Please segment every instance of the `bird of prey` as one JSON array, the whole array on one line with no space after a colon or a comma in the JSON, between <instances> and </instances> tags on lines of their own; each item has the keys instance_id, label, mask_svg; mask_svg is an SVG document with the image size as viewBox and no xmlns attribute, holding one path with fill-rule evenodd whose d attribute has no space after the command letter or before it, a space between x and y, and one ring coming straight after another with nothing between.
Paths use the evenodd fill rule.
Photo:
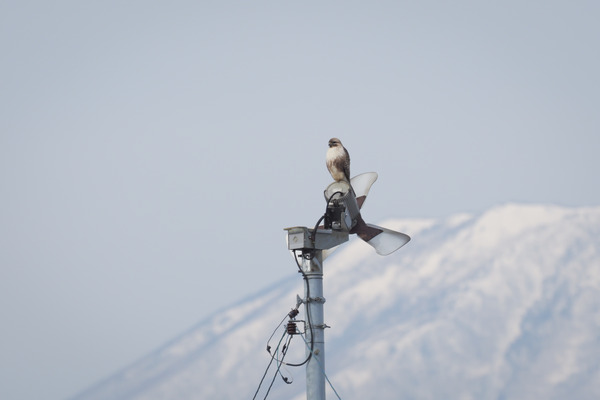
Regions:
<instances>
[{"instance_id":1,"label":"bird of prey","mask_svg":"<svg viewBox=\"0 0 600 400\"><path fill-rule=\"evenodd\" d=\"M326 154L326 165L331 175L335 181L345 181L350 185L350 157L348 152L337 137L329 140L329 148Z\"/></svg>"}]
</instances>

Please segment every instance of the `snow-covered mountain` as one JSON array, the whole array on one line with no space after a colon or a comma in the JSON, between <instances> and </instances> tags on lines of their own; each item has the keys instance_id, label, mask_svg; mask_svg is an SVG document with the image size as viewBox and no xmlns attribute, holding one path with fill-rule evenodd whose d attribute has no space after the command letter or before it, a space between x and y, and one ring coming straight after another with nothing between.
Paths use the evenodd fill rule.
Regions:
<instances>
[{"instance_id":1,"label":"snow-covered mountain","mask_svg":"<svg viewBox=\"0 0 600 400\"><path fill-rule=\"evenodd\" d=\"M342 399L600 399L600 207L571 209L552 206L508 204L491 209L480 215L456 215L445 219L389 220L380 224L412 235L411 243L388 257L377 256L371 247L354 238L326 260L324 281L326 332L327 375ZM74 398L80 400L105 399L251 399L271 357L265 350L268 337L296 303L296 294L304 294L301 275L293 276L219 313L137 363ZM305 399L304 367L286 367L281 373L294 382L288 385L277 377L268 399ZM286 361L303 361L305 343L294 335ZM271 368L260 395L261 400L275 370ZM270 345L274 347L283 330L278 330ZM328 388L328 399L336 396Z\"/></svg>"}]
</instances>

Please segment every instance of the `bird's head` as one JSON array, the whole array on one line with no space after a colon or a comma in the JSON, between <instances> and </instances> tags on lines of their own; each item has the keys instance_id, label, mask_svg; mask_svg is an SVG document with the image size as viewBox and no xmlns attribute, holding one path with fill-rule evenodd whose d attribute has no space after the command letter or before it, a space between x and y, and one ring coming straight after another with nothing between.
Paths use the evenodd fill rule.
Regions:
<instances>
[{"instance_id":1,"label":"bird's head","mask_svg":"<svg viewBox=\"0 0 600 400\"><path fill-rule=\"evenodd\" d=\"M329 147L332 147L341 146L341 141L337 138L331 138L328 143Z\"/></svg>"}]
</instances>

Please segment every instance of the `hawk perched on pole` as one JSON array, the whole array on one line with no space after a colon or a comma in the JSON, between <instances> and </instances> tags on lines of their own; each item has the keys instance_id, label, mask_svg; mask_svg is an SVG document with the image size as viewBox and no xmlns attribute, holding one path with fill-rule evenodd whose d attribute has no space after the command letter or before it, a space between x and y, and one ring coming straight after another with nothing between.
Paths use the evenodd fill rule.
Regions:
<instances>
[{"instance_id":1,"label":"hawk perched on pole","mask_svg":"<svg viewBox=\"0 0 600 400\"><path fill-rule=\"evenodd\" d=\"M329 148L326 154L326 165L331 175L335 181L345 181L350 185L350 157L348 152L337 137L329 140Z\"/></svg>"}]
</instances>

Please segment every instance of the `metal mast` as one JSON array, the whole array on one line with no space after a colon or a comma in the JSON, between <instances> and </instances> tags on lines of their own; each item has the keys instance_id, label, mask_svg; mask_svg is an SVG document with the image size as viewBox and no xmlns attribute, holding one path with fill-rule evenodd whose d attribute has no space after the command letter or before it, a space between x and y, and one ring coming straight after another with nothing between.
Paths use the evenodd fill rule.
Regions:
<instances>
[{"instance_id":1,"label":"metal mast","mask_svg":"<svg viewBox=\"0 0 600 400\"><path fill-rule=\"evenodd\" d=\"M303 276L306 281L304 302L306 313L306 338L308 345L306 371L307 400L325 400L325 352L324 329L327 327L324 322L323 269L323 261L327 255L325 251L348 241L349 234L355 234L371 246L381 255L389 255L404 245L411 239L408 235L367 223L361 218L360 211L371 187L377 178L377 174L373 172L362 174L352 178L351 185L344 181L333 182L325 189L324 194L327 204L326 212L313 229L302 227L286 228L288 249L294 253L301 251L302 261L299 266ZM318 225L323 220L323 226Z\"/></svg>"},{"instance_id":2,"label":"metal mast","mask_svg":"<svg viewBox=\"0 0 600 400\"><path fill-rule=\"evenodd\" d=\"M325 349L324 330L326 326L324 322L324 307L325 299L323 295L323 250L334 247L348 240L348 233L329 229L323 229L311 230L305 227L286 228L288 232L288 249L293 250L300 250L302 255L302 261L300 265L301 271L306 281L305 292L303 301L306 312L306 340L308 344L307 354L308 360L306 367L306 386L307 400L325 400Z\"/></svg>"},{"instance_id":3,"label":"metal mast","mask_svg":"<svg viewBox=\"0 0 600 400\"><path fill-rule=\"evenodd\" d=\"M305 297L304 299L307 315L309 315L306 335L307 341L312 348L307 348L307 357L311 353L306 369L307 400L325 400L325 350L324 331L325 327L324 320L324 307L325 299L323 296L323 282L322 251L318 250L313 253L309 253L308 257L303 257L302 269L306 280Z\"/></svg>"}]
</instances>

